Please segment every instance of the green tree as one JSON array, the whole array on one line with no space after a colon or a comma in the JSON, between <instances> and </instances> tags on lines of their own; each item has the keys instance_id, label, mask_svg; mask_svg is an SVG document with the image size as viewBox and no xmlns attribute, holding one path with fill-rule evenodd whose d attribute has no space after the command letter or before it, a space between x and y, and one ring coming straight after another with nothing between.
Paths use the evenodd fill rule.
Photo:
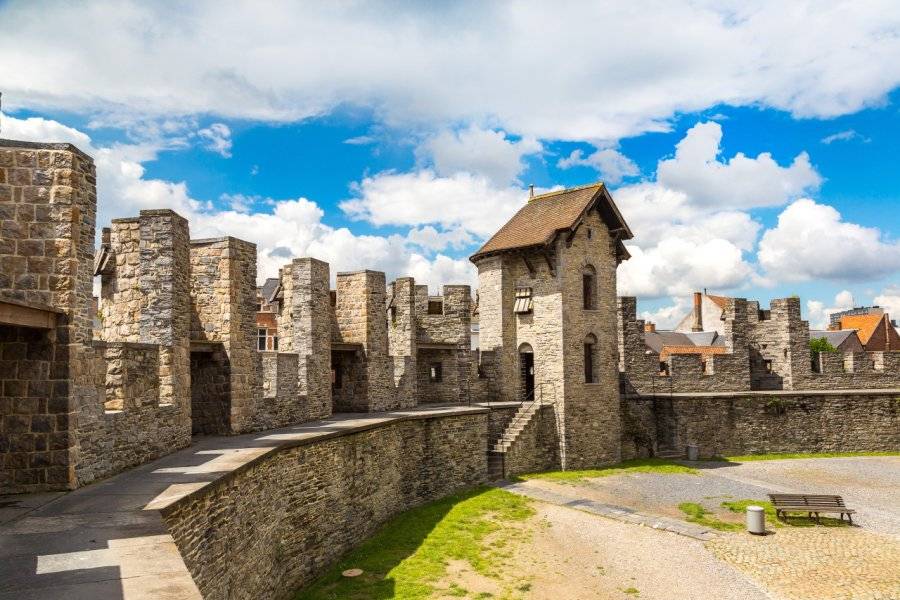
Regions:
<instances>
[{"instance_id":1,"label":"green tree","mask_svg":"<svg viewBox=\"0 0 900 600\"><path fill-rule=\"evenodd\" d=\"M820 338L810 339L809 344L810 348L813 353L830 352L837 352L838 350L824 337Z\"/></svg>"}]
</instances>

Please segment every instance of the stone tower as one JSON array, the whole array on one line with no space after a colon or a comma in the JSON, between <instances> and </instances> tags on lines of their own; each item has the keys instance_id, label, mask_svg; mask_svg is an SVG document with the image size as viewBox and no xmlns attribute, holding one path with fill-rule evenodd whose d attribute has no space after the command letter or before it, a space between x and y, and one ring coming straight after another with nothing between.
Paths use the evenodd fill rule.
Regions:
<instances>
[{"instance_id":1,"label":"stone tower","mask_svg":"<svg viewBox=\"0 0 900 600\"><path fill-rule=\"evenodd\" d=\"M619 461L620 426L616 318L616 267L628 255L621 241L633 237L605 187L599 183L535 196L471 258L479 273L480 346L483 354L492 354L496 365L498 400L519 400L555 406L559 447L559 461L563 468L578 468Z\"/></svg>"}]
</instances>

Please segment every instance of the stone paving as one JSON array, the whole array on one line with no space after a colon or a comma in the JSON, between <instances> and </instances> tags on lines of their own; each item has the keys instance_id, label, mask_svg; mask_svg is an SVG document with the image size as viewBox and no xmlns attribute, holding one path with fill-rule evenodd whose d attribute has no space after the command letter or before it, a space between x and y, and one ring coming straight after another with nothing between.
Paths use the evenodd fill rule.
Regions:
<instances>
[{"instance_id":1,"label":"stone paving","mask_svg":"<svg viewBox=\"0 0 900 600\"><path fill-rule=\"evenodd\" d=\"M873 533L857 528L834 528L817 527L798 529L779 528L774 534L758 537L741 534L723 535L707 544L714 555L765 585L769 590L788 600L895 600L900 597L900 542L890 537Z\"/></svg>"}]
</instances>

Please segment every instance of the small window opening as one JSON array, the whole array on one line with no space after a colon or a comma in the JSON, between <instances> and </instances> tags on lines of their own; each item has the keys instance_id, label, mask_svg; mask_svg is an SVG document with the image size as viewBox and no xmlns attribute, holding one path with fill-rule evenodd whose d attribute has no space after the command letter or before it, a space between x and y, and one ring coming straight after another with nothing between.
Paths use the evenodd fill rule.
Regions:
<instances>
[{"instance_id":1,"label":"small window opening","mask_svg":"<svg viewBox=\"0 0 900 600\"><path fill-rule=\"evenodd\" d=\"M597 383L595 371L596 353L596 338L593 334L589 334L584 341L584 378L585 383Z\"/></svg>"},{"instance_id":2,"label":"small window opening","mask_svg":"<svg viewBox=\"0 0 900 600\"><path fill-rule=\"evenodd\" d=\"M666 361L660 361L659 364L659 375L662 376L669 376L669 363Z\"/></svg>"},{"instance_id":3,"label":"small window opening","mask_svg":"<svg viewBox=\"0 0 900 600\"><path fill-rule=\"evenodd\" d=\"M434 363L431 363L429 367L429 380L433 383L437 383L442 381L442 363L438 362Z\"/></svg>"},{"instance_id":4,"label":"small window opening","mask_svg":"<svg viewBox=\"0 0 900 600\"><path fill-rule=\"evenodd\" d=\"M516 288L515 295L514 313L519 314L524 314L531 313L533 309L533 305L532 288L528 287L521 287Z\"/></svg>"},{"instance_id":5,"label":"small window opening","mask_svg":"<svg viewBox=\"0 0 900 600\"><path fill-rule=\"evenodd\" d=\"M773 367L772 360L768 359L767 359L763 361L764 365L765 371L767 374L771 374L773 371Z\"/></svg>"},{"instance_id":6,"label":"small window opening","mask_svg":"<svg viewBox=\"0 0 900 600\"><path fill-rule=\"evenodd\" d=\"M596 308L595 303L595 290L596 284L595 271L593 267L589 265L584 268L582 276L583 284L583 308L586 310L592 310Z\"/></svg>"},{"instance_id":7,"label":"small window opening","mask_svg":"<svg viewBox=\"0 0 900 600\"><path fill-rule=\"evenodd\" d=\"M390 320L390 321L392 325L396 325L397 317L397 310L395 306L391 306L389 310Z\"/></svg>"},{"instance_id":8,"label":"small window opening","mask_svg":"<svg viewBox=\"0 0 900 600\"><path fill-rule=\"evenodd\" d=\"M591 228L587 228L586 233L587 239L592 239L592 233L593 233Z\"/></svg>"},{"instance_id":9,"label":"small window opening","mask_svg":"<svg viewBox=\"0 0 900 600\"><path fill-rule=\"evenodd\" d=\"M332 307L336 306L337 295L336 290L331 290L329 291L330 297L330 303Z\"/></svg>"},{"instance_id":10,"label":"small window opening","mask_svg":"<svg viewBox=\"0 0 900 600\"><path fill-rule=\"evenodd\" d=\"M432 315L443 315L443 300L428 300L427 314Z\"/></svg>"},{"instance_id":11,"label":"small window opening","mask_svg":"<svg viewBox=\"0 0 900 600\"><path fill-rule=\"evenodd\" d=\"M278 351L278 341L279 339L277 335L272 337L273 343L273 349L274 351Z\"/></svg>"},{"instance_id":12,"label":"small window opening","mask_svg":"<svg viewBox=\"0 0 900 600\"><path fill-rule=\"evenodd\" d=\"M266 351L266 337L267 330L261 327L258 331L258 338L257 349L260 351Z\"/></svg>"},{"instance_id":13,"label":"small window opening","mask_svg":"<svg viewBox=\"0 0 900 600\"><path fill-rule=\"evenodd\" d=\"M335 364L332 368L331 372L332 388L335 389L342 389L342 370L340 364Z\"/></svg>"}]
</instances>

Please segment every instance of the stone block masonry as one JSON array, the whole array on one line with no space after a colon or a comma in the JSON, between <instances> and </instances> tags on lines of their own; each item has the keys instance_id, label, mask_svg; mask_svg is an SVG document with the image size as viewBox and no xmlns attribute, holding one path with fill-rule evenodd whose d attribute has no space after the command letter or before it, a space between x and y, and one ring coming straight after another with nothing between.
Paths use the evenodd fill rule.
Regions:
<instances>
[{"instance_id":1,"label":"stone block masonry","mask_svg":"<svg viewBox=\"0 0 900 600\"><path fill-rule=\"evenodd\" d=\"M0 323L0 453L0 492L25 492L74 487L76 480L74 462L77 458L74 438L70 433L79 406L87 396L97 397L97 390L85 385L85 362L91 357L92 317L89 310L92 286L91 278L96 207L95 170L92 159L69 144L45 144L0 140L0 302L11 302L52 316L54 325L44 329L30 329Z\"/></svg>"},{"instance_id":2,"label":"stone block masonry","mask_svg":"<svg viewBox=\"0 0 900 600\"><path fill-rule=\"evenodd\" d=\"M702 457L787 452L894 451L900 448L900 390L880 391L836 391L708 393L629 397L623 399L623 458L652 456L659 446L684 451L687 445L698 445Z\"/></svg>"},{"instance_id":3,"label":"stone block masonry","mask_svg":"<svg viewBox=\"0 0 900 600\"><path fill-rule=\"evenodd\" d=\"M292 279L290 298L285 297L285 303L291 306L292 333L291 348L298 356L298 388L300 395L305 397L303 413L305 421L326 417L332 413L331 382L331 328L330 317L331 311L328 263L310 258L293 259L289 272Z\"/></svg>"},{"instance_id":4,"label":"stone block masonry","mask_svg":"<svg viewBox=\"0 0 900 600\"><path fill-rule=\"evenodd\" d=\"M261 374L261 361L256 349L256 248L254 244L230 237L191 241L191 341L221 344L219 360L207 361L207 371L211 365L217 365L227 385L221 385L216 377L209 382L215 387L204 392L199 381L191 383L194 397L212 397L212 403L225 407L223 411L227 418L220 424L224 429L205 430L204 433L237 433L273 427L270 421L262 416L265 412L260 392Z\"/></svg>"},{"instance_id":5,"label":"stone block masonry","mask_svg":"<svg viewBox=\"0 0 900 600\"><path fill-rule=\"evenodd\" d=\"M392 516L417 505L483 482L486 478L487 410L471 409L461 415L434 415L409 413L410 417L376 425L368 430L347 432L293 447L286 447L251 463L165 509L165 521L204 598L286 598L319 575L340 556L366 538Z\"/></svg>"}]
</instances>

